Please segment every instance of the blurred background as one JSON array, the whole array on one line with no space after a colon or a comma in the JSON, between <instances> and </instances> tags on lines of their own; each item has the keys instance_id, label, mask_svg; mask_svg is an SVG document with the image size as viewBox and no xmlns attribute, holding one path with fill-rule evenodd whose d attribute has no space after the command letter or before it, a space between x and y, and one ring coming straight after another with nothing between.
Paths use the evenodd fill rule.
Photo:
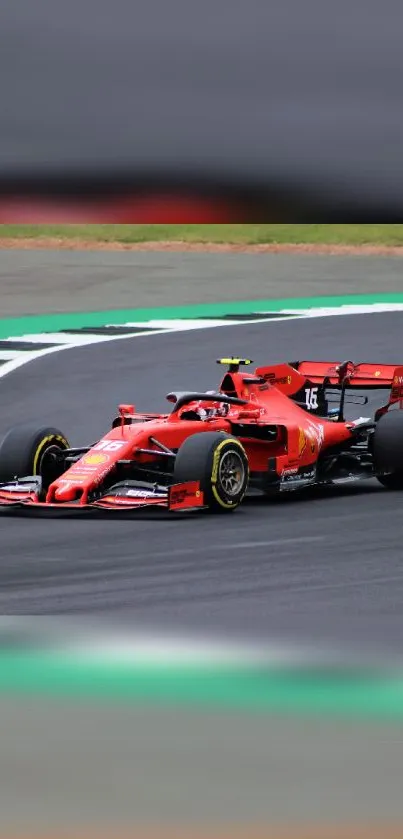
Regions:
<instances>
[{"instance_id":1,"label":"blurred background","mask_svg":"<svg viewBox=\"0 0 403 839\"><path fill-rule=\"evenodd\" d=\"M403 61L400 40L403 13L400 0L342 0L338 3L290 0L275 4L260 0L206 0L202 3L172 0L168 6L161 0L116 0L112 7L108 0L20 1L4 0L1 12L0 83L1 87L0 180L1 221L45 221L166 222L345 221L392 222L401 220L403 185L401 158L403 131L400 84Z\"/></svg>"}]
</instances>

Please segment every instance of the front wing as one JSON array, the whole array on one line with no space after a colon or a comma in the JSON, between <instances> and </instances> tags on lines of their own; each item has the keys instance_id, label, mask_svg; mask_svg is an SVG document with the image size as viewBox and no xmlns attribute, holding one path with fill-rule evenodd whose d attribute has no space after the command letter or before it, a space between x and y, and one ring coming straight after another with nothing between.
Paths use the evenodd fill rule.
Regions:
<instances>
[{"instance_id":1,"label":"front wing","mask_svg":"<svg viewBox=\"0 0 403 839\"><path fill-rule=\"evenodd\" d=\"M40 500L41 494L41 482L39 477L28 477L4 484L0 484L0 510L12 509L29 510L45 510L79 512L91 510L130 511L159 508L171 512L188 511L205 508L204 497L199 482L190 482L178 484L167 487L151 485L147 488L136 486L135 482L129 482L115 485L105 492L99 498L83 503L81 501L52 503Z\"/></svg>"}]
</instances>

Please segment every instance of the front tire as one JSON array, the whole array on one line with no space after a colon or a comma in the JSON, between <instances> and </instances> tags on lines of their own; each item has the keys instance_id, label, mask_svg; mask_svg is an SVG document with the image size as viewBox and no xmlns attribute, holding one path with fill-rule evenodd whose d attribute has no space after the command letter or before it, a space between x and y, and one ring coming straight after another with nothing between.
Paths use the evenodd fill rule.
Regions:
<instances>
[{"instance_id":1,"label":"front tire","mask_svg":"<svg viewBox=\"0 0 403 839\"><path fill-rule=\"evenodd\" d=\"M174 483L182 483L193 481L199 481L206 505L212 512L229 512L235 510L242 502L248 487L249 477L249 468L248 461L244 448L237 438L224 433L210 432L203 432L188 437L179 449L176 457L174 469Z\"/></svg>"},{"instance_id":2,"label":"front tire","mask_svg":"<svg viewBox=\"0 0 403 839\"><path fill-rule=\"evenodd\" d=\"M403 411L399 410L393 410L383 415L379 420L376 426L373 441L373 448L374 464L377 480L388 489L393 490L403 490Z\"/></svg>"},{"instance_id":3,"label":"front tire","mask_svg":"<svg viewBox=\"0 0 403 839\"><path fill-rule=\"evenodd\" d=\"M37 476L42 478L42 489L46 490L50 484L64 471L64 465L58 464L53 455L69 448L69 443L64 434L57 428L44 426L40 427L29 424L13 427L6 435L0 445L0 483L6 483L15 479L27 476Z\"/></svg>"}]
</instances>

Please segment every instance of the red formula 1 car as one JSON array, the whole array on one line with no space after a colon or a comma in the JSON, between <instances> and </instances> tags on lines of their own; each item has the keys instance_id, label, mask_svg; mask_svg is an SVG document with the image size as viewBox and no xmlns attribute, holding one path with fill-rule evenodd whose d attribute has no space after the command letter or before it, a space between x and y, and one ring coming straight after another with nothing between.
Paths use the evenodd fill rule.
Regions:
<instances>
[{"instance_id":1,"label":"red formula 1 car","mask_svg":"<svg viewBox=\"0 0 403 839\"><path fill-rule=\"evenodd\" d=\"M174 511L198 508L229 512L240 506L248 489L257 490L269 496L314 485L323 485L374 477L387 488L403 488L403 410L403 366L306 361L259 367L252 374L239 369L251 364L251 360L230 358L218 361L228 367L218 391L169 393L167 397L173 408L168 414L137 413L133 405L119 405L119 412L105 436L88 446L71 448L64 434L54 428L13 427L0 444L0 507L119 510L159 507ZM344 416L345 405L357 391L367 391L383 388L388 394L384 406L377 409L373 417L347 421ZM367 402L369 397L357 394L355 399ZM337 400L337 408L329 407L332 398Z\"/></svg>"}]
</instances>

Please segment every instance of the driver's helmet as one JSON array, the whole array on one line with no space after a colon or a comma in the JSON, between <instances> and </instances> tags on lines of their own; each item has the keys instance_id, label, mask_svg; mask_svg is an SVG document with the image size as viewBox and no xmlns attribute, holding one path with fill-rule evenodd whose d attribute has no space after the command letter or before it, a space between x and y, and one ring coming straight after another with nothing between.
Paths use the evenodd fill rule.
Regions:
<instances>
[{"instance_id":1,"label":"driver's helmet","mask_svg":"<svg viewBox=\"0 0 403 839\"><path fill-rule=\"evenodd\" d=\"M192 419L196 417L201 420L205 420L216 417L225 417L227 414L229 409L229 405L224 403L216 403L212 400L212 405L206 408L203 403L208 400L203 400L193 404L190 410L189 405L181 417ZM216 395L217 391L206 391L206 396L209 395L213 396Z\"/></svg>"},{"instance_id":2,"label":"driver's helmet","mask_svg":"<svg viewBox=\"0 0 403 839\"><path fill-rule=\"evenodd\" d=\"M224 403L218 402L214 403L213 399L213 403L212 406L207 408L203 407L201 401L198 405L198 409L197 409L200 413L201 418L205 418L222 417L227 415L229 409L229 405ZM218 392L214 391L206 391L206 394L213 396Z\"/></svg>"}]
</instances>

